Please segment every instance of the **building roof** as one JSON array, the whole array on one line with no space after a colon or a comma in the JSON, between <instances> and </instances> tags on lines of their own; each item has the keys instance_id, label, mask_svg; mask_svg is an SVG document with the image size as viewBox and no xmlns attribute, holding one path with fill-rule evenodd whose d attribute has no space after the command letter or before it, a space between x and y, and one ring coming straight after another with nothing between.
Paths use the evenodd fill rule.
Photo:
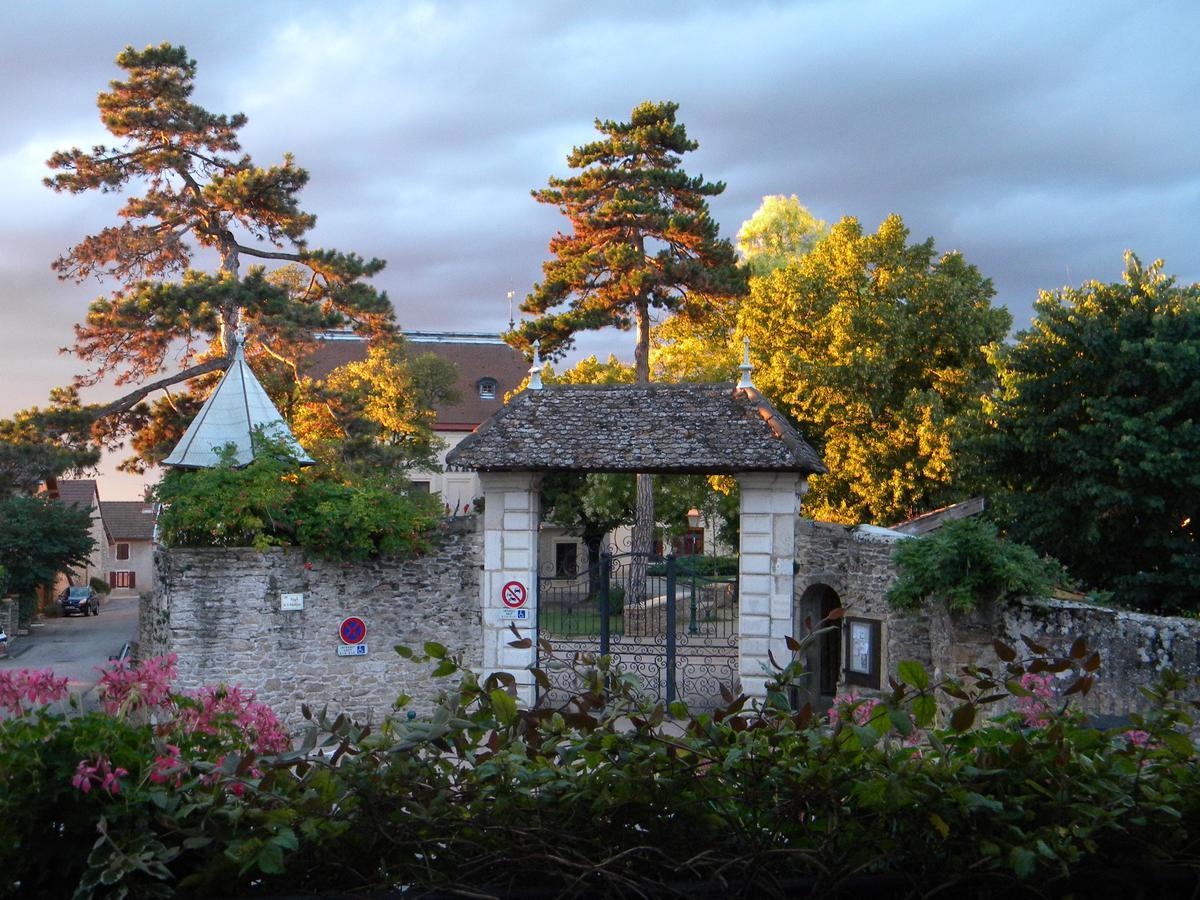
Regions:
<instances>
[{"instance_id":1,"label":"building roof","mask_svg":"<svg viewBox=\"0 0 1200 900\"><path fill-rule=\"evenodd\" d=\"M470 431L485 421L502 407L505 394L515 390L527 375L528 363L520 352L505 344L497 334L472 332L410 332L403 333L413 355L432 353L454 364L458 370L457 389L461 399L454 404L439 404L435 409L437 430ZM354 334L334 332L318 335L319 344L304 366L305 374L316 379L323 379L340 366L366 358L368 346L365 340ZM490 377L497 383L493 398L480 397L479 381Z\"/></svg>"},{"instance_id":2,"label":"building roof","mask_svg":"<svg viewBox=\"0 0 1200 900\"><path fill-rule=\"evenodd\" d=\"M95 508L98 498L98 492L97 481L93 479L57 479L58 499L66 505L81 508Z\"/></svg>"},{"instance_id":3,"label":"building roof","mask_svg":"<svg viewBox=\"0 0 1200 900\"><path fill-rule=\"evenodd\" d=\"M983 512L986 506L985 497L976 497L922 514L891 526L891 530L910 535L922 535L936 530L948 522L973 516Z\"/></svg>"},{"instance_id":4,"label":"building roof","mask_svg":"<svg viewBox=\"0 0 1200 900\"><path fill-rule=\"evenodd\" d=\"M236 446L235 458L238 465L245 465L253 460L252 436L258 428L290 445L301 463L313 462L297 441L245 360L242 346L239 342L232 362L220 381L189 426L178 444L162 464L182 468L205 468L217 465L220 460L220 450L229 443Z\"/></svg>"},{"instance_id":5,"label":"building roof","mask_svg":"<svg viewBox=\"0 0 1200 900\"><path fill-rule=\"evenodd\" d=\"M102 501L101 506L101 513L108 531L113 539L125 541L153 539L156 516L154 505L141 501Z\"/></svg>"},{"instance_id":6,"label":"building roof","mask_svg":"<svg viewBox=\"0 0 1200 900\"><path fill-rule=\"evenodd\" d=\"M551 385L539 390L524 390L448 454L447 463L452 466L483 471L560 471L729 474L750 471L790 471L813 475L827 471L814 450L756 389L736 389L732 383L633 385Z\"/></svg>"}]
</instances>

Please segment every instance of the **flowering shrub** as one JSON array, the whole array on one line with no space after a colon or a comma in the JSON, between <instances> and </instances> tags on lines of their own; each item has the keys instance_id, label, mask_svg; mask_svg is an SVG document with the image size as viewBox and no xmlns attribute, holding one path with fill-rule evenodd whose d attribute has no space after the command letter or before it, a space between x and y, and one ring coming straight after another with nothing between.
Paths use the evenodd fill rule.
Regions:
<instances>
[{"instance_id":1,"label":"flowering shrub","mask_svg":"<svg viewBox=\"0 0 1200 900\"><path fill-rule=\"evenodd\" d=\"M1053 676L1046 674L1027 672L1020 677L1018 684L1029 694L1017 697L1016 703L1025 725L1029 727L1043 727L1051 723L1052 713L1049 703L1056 695Z\"/></svg>"},{"instance_id":2,"label":"flowering shrub","mask_svg":"<svg viewBox=\"0 0 1200 900\"><path fill-rule=\"evenodd\" d=\"M381 894L405 884L415 893L553 896L688 896L821 896L845 891L956 896L1175 895L1172 872L1200 870L1200 777L1187 680L1168 673L1150 693L1156 709L1127 728L1099 732L1070 703L1091 686L1099 656L1080 641L1063 657L1034 646L1027 658L1000 644L1002 672L974 667L937 682L917 663L905 662L880 697L840 696L829 719L789 704L808 639L791 642L796 659L772 673L765 702L728 694L724 707L704 714L643 700L638 676L616 670L608 659L560 658L545 644L541 658L577 676L576 694L525 711L513 699L513 678L502 673L482 679L436 643L425 645L436 675L460 677L430 716L402 712L373 728L317 714L302 746L292 749L272 713L239 688L212 689L185 696L169 689L173 660L155 660L106 672L103 700L113 712L63 714L22 696L20 712L0 723L0 872L0 894L35 896L280 895ZM1024 713L986 720L989 705L1011 696L1040 701L1029 710L1045 723L1013 727ZM1059 675L1065 689L1051 701L1047 675ZM940 724L937 697L954 704ZM514 828L522 853L514 864Z\"/></svg>"},{"instance_id":3,"label":"flowering shrub","mask_svg":"<svg viewBox=\"0 0 1200 900\"><path fill-rule=\"evenodd\" d=\"M31 708L42 706L62 700L67 695L68 679L56 677L50 669L38 671L28 670L0 670L0 709L11 715L19 715Z\"/></svg>"}]
</instances>

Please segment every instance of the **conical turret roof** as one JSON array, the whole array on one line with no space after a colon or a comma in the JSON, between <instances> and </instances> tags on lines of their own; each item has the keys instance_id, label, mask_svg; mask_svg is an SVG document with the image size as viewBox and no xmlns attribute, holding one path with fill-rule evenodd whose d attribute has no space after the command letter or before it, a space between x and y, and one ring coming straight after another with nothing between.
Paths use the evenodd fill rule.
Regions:
<instances>
[{"instance_id":1,"label":"conical turret roof","mask_svg":"<svg viewBox=\"0 0 1200 900\"><path fill-rule=\"evenodd\" d=\"M220 463L220 450L229 443L236 446L236 463L245 466L254 459L252 437L256 429L261 429L265 435L282 441L290 447L301 465L314 462L302 448L245 360L243 348L243 338L239 337L233 360L215 389L210 395L176 447L163 462L164 466L187 468L212 467Z\"/></svg>"}]
</instances>

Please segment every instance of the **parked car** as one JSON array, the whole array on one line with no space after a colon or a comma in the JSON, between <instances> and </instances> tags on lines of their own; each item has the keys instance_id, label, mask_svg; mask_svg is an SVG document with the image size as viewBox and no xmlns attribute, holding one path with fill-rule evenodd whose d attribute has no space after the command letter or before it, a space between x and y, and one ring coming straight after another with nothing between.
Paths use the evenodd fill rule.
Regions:
<instances>
[{"instance_id":1,"label":"parked car","mask_svg":"<svg viewBox=\"0 0 1200 900\"><path fill-rule=\"evenodd\" d=\"M59 597L59 602L64 615L69 615L76 612L85 616L89 614L96 616L99 611L100 599L96 592L89 586L72 586L65 589Z\"/></svg>"}]
</instances>

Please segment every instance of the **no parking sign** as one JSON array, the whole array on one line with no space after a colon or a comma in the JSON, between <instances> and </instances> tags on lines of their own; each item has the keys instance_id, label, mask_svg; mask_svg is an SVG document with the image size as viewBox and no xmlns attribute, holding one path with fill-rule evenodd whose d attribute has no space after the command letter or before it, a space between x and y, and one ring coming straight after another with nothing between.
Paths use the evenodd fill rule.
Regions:
<instances>
[{"instance_id":1,"label":"no parking sign","mask_svg":"<svg viewBox=\"0 0 1200 900\"><path fill-rule=\"evenodd\" d=\"M341 623L339 629L339 635L343 643L350 645L356 645L360 644L365 640L366 634L366 624L361 618L352 616L344 619Z\"/></svg>"},{"instance_id":2,"label":"no parking sign","mask_svg":"<svg viewBox=\"0 0 1200 900\"><path fill-rule=\"evenodd\" d=\"M525 586L521 582L515 581L509 581L503 587L501 593L501 599L505 606L511 609L516 609L522 607L525 603L527 599L527 591Z\"/></svg>"}]
</instances>

